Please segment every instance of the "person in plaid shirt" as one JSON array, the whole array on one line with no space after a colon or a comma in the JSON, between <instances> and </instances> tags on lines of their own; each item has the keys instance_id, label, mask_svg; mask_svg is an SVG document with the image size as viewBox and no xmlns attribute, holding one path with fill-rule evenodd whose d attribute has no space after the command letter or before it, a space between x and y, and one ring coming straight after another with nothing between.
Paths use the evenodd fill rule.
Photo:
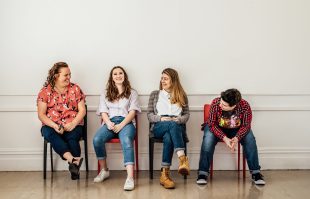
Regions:
<instances>
[{"instance_id":1,"label":"person in plaid shirt","mask_svg":"<svg viewBox=\"0 0 310 199\"><path fill-rule=\"evenodd\" d=\"M264 185L265 182L261 173L260 172L260 167L258 157L257 147L255 138L251 129L252 111L248 102L241 97L241 93L236 89L229 89L221 93L221 97L216 98L212 101L208 120L203 126L204 134L200 154L197 184L202 185L207 184L207 178L209 175L209 170L213 157L215 147L218 141L222 140L233 153L234 150L239 141L242 145L252 177L254 183L258 185Z\"/></svg>"}]
</instances>

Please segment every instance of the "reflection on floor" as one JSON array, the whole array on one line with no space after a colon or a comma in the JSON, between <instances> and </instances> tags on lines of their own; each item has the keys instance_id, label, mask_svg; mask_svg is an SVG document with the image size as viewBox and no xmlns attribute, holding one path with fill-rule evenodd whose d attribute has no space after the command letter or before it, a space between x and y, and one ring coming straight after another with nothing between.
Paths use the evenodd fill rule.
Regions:
<instances>
[{"instance_id":1,"label":"reflection on floor","mask_svg":"<svg viewBox=\"0 0 310 199\"><path fill-rule=\"evenodd\" d=\"M196 172L192 171L190 175L186 181L174 171L171 176L176 183L176 189L170 190L164 189L159 183L159 171L155 172L154 179L150 180L148 175L148 171L141 171L136 175L135 180L136 187L134 191L128 192L122 190L126 175L125 171L111 171L110 178L101 183L93 183L93 179L96 174L95 170L88 173L88 175L84 172L81 173L81 179L77 181L72 181L69 176L68 172L60 172L48 173L46 180L43 181L42 172L0 172L0 199L36 198L45 199L53 198L62 199L98 199L115 199L119 198L130 199L174 199L191 198L195 199L204 198L239 198L243 199L274 198L280 199L293 198L309 198L310 192L310 170L304 170L290 171L283 170L279 171L263 171L267 185L263 186L257 186L252 183L248 173L245 180L238 176L237 171L215 171L213 179L205 186L196 185Z\"/></svg>"}]
</instances>

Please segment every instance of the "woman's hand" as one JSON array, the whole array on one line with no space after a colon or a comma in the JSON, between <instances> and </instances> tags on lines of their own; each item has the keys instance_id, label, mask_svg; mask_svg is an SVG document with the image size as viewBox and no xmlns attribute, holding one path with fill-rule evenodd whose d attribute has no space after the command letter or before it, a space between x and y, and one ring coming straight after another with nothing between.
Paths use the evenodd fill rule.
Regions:
<instances>
[{"instance_id":1,"label":"woman's hand","mask_svg":"<svg viewBox=\"0 0 310 199\"><path fill-rule=\"evenodd\" d=\"M121 122L120 124L114 125L114 128L112 129L114 133L119 133L124 126Z\"/></svg>"},{"instance_id":2,"label":"woman's hand","mask_svg":"<svg viewBox=\"0 0 310 199\"><path fill-rule=\"evenodd\" d=\"M59 124L54 123L53 128L58 134L63 134L64 133L64 129L62 125L57 125Z\"/></svg>"},{"instance_id":3,"label":"woman's hand","mask_svg":"<svg viewBox=\"0 0 310 199\"><path fill-rule=\"evenodd\" d=\"M63 126L64 128L63 127L64 130L69 132L73 130L77 125L73 120L72 122L68 123Z\"/></svg>"},{"instance_id":4,"label":"woman's hand","mask_svg":"<svg viewBox=\"0 0 310 199\"><path fill-rule=\"evenodd\" d=\"M110 121L111 122L106 123L107 127L109 130L113 130L115 126L115 123Z\"/></svg>"},{"instance_id":5,"label":"woman's hand","mask_svg":"<svg viewBox=\"0 0 310 199\"><path fill-rule=\"evenodd\" d=\"M163 118L162 116L160 120L163 121L171 121L173 119L170 117L166 117L164 116Z\"/></svg>"},{"instance_id":6,"label":"woman's hand","mask_svg":"<svg viewBox=\"0 0 310 199\"><path fill-rule=\"evenodd\" d=\"M179 117L175 116L177 117L172 117L171 120L178 123L179 121Z\"/></svg>"}]
</instances>

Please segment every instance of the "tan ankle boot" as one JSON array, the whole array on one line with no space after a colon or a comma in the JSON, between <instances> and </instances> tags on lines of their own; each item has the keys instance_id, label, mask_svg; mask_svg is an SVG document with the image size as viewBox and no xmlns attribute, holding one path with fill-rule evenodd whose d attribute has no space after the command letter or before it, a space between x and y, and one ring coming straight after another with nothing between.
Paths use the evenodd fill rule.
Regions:
<instances>
[{"instance_id":1,"label":"tan ankle boot","mask_svg":"<svg viewBox=\"0 0 310 199\"><path fill-rule=\"evenodd\" d=\"M170 177L170 169L168 168L162 168L161 170L160 183L163 187L164 185L164 188L168 189L172 189L175 188L175 184L173 180Z\"/></svg>"},{"instance_id":2,"label":"tan ankle boot","mask_svg":"<svg viewBox=\"0 0 310 199\"><path fill-rule=\"evenodd\" d=\"M184 176L185 175L189 175L190 171L188 157L184 155L182 156L180 156L179 159L179 164L178 173Z\"/></svg>"}]
</instances>

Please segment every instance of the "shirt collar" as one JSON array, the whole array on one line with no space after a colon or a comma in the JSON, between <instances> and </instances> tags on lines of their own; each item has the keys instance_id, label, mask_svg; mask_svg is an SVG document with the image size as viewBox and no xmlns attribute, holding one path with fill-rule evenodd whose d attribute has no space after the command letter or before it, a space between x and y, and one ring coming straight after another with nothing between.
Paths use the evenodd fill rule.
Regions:
<instances>
[{"instance_id":1,"label":"shirt collar","mask_svg":"<svg viewBox=\"0 0 310 199\"><path fill-rule=\"evenodd\" d=\"M170 93L169 93L163 89L161 91L169 100L170 98Z\"/></svg>"}]
</instances>

